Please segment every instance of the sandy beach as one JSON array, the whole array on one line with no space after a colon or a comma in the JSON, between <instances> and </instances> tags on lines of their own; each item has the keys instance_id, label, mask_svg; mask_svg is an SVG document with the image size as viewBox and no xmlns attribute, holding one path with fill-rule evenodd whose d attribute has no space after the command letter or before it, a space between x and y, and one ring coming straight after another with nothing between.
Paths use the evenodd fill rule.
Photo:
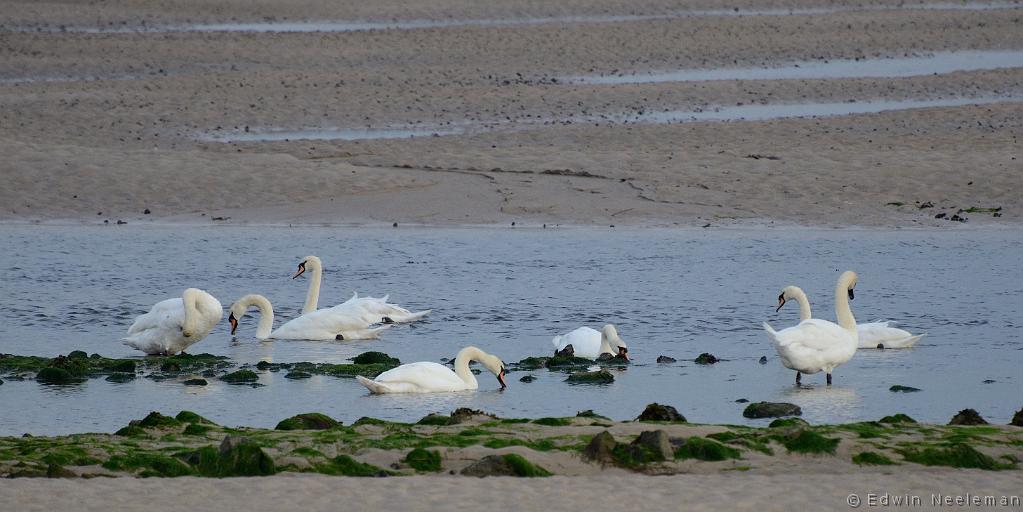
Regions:
<instances>
[{"instance_id":1,"label":"sandy beach","mask_svg":"<svg viewBox=\"0 0 1023 512\"><path fill-rule=\"evenodd\" d=\"M570 78L706 68L770 67L849 60L925 57L935 52L1020 50L1020 7L1014 4L902 5L887 2L818 4L796 1L748 4L645 2L423 2L415 4L304 1L208 4L186 0L94 6L10 2L0 15L0 121L1 220L9 222L210 222L276 224L548 224L693 226L773 223L823 226L952 227L957 213L971 225L1019 223L1021 170L1018 139L1023 111L1019 66L892 78L694 81L600 85L573 83ZM986 104L904 109L836 117L663 124L646 119L651 113L703 111L735 107L972 99ZM187 29L194 24L307 23L338 21L433 22L425 28L310 32L288 32ZM420 137L311 140L290 139L288 130L315 134L408 129ZM276 133L277 141L242 140ZM960 210L1001 208L998 214Z\"/></svg>"}]
</instances>

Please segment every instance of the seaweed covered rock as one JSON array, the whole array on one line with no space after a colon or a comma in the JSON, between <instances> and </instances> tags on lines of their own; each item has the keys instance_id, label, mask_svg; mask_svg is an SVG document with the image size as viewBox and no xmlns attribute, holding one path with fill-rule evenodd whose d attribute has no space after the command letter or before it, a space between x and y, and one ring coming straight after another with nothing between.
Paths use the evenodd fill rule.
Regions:
<instances>
[{"instance_id":1,"label":"seaweed covered rock","mask_svg":"<svg viewBox=\"0 0 1023 512\"><path fill-rule=\"evenodd\" d=\"M668 435L664 430L657 430L653 431L644 431L631 443L632 445L642 447L662 460L666 460L672 458L673 454L673 448Z\"/></svg>"},{"instance_id":2,"label":"seaweed covered rock","mask_svg":"<svg viewBox=\"0 0 1023 512\"><path fill-rule=\"evenodd\" d=\"M674 407L651 402L636 419L638 421L658 421L681 422L687 422L686 418L677 411Z\"/></svg>"},{"instance_id":3,"label":"seaweed covered rock","mask_svg":"<svg viewBox=\"0 0 1023 512\"><path fill-rule=\"evenodd\" d=\"M769 424L769 428L803 428L811 426L808 422L800 418L789 417L787 418L782 418L774 420Z\"/></svg>"},{"instance_id":4,"label":"seaweed covered rock","mask_svg":"<svg viewBox=\"0 0 1023 512\"><path fill-rule=\"evenodd\" d=\"M156 428L175 427L180 425L181 423L175 418L163 415L159 412L153 411L146 416L145 418L138 422L138 426L145 428Z\"/></svg>"},{"instance_id":5,"label":"seaweed covered rock","mask_svg":"<svg viewBox=\"0 0 1023 512\"><path fill-rule=\"evenodd\" d=\"M980 414L975 410L971 408L960 410L950 421L948 425L986 425L989 423L982 418Z\"/></svg>"},{"instance_id":6,"label":"seaweed covered rock","mask_svg":"<svg viewBox=\"0 0 1023 512\"><path fill-rule=\"evenodd\" d=\"M208 385L208 381L203 378L194 378L192 379L188 379L182 382L185 386L204 386Z\"/></svg>"},{"instance_id":7,"label":"seaweed covered rock","mask_svg":"<svg viewBox=\"0 0 1023 512\"><path fill-rule=\"evenodd\" d=\"M360 354L350 359L354 364L380 364L396 366L401 364L399 359L392 357L385 353L374 351L369 351Z\"/></svg>"},{"instance_id":8,"label":"seaweed covered rock","mask_svg":"<svg viewBox=\"0 0 1023 512\"><path fill-rule=\"evenodd\" d=\"M63 356L58 356L48 362L47 366L39 369L36 376L36 380L43 383L52 384L70 384L84 381L89 369L88 360L83 358L76 358L74 359Z\"/></svg>"},{"instance_id":9,"label":"seaweed covered rock","mask_svg":"<svg viewBox=\"0 0 1023 512\"><path fill-rule=\"evenodd\" d=\"M556 356L546 359L546 367L550 369L582 367L586 367L595 363L591 360L584 358L572 356Z\"/></svg>"},{"instance_id":10,"label":"seaweed covered rock","mask_svg":"<svg viewBox=\"0 0 1023 512\"><path fill-rule=\"evenodd\" d=\"M519 379L520 382L527 383L535 382L536 378L534 375L525 375Z\"/></svg>"},{"instance_id":11,"label":"seaweed covered rock","mask_svg":"<svg viewBox=\"0 0 1023 512\"><path fill-rule=\"evenodd\" d=\"M215 425L215 423L192 411L182 410L175 417L175 419L182 423Z\"/></svg>"},{"instance_id":12,"label":"seaweed covered rock","mask_svg":"<svg viewBox=\"0 0 1023 512\"><path fill-rule=\"evenodd\" d=\"M878 423L897 424L901 423L910 424L917 424L916 420L905 414L901 413L896 413L898 414L886 416L880 419Z\"/></svg>"},{"instance_id":13,"label":"seaweed covered rock","mask_svg":"<svg viewBox=\"0 0 1023 512\"><path fill-rule=\"evenodd\" d=\"M115 372L107 376L105 380L109 382L122 383L131 381L135 379L136 375L132 373Z\"/></svg>"},{"instance_id":14,"label":"seaweed covered rock","mask_svg":"<svg viewBox=\"0 0 1023 512\"><path fill-rule=\"evenodd\" d=\"M466 422L477 416L483 416L492 419L498 419L495 415L479 410L463 407L457 409L450 414L450 424L458 424Z\"/></svg>"},{"instance_id":15,"label":"seaweed covered rock","mask_svg":"<svg viewBox=\"0 0 1023 512\"><path fill-rule=\"evenodd\" d=\"M1015 413L1010 423L1010 425L1023 427L1023 408Z\"/></svg>"},{"instance_id":16,"label":"seaweed covered rock","mask_svg":"<svg viewBox=\"0 0 1023 512\"><path fill-rule=\"evenodd\" d=\"M567 344L564 348L560 350L556 350L555 357L575 357L574 348L573 344Z\"/></svg>"},{"instance_id":17,"label":"seaweed covered rock","mask_svg":"<svg viewBox=\"0 0 1023 512\"><path fill-rule=\"evenodd\" d=\"M285 375L285 378L294 380L305 379L311 378L313 376L310 373L302 371L291 371Z\"/></svg>"},{"instance_id":18,"label":"seaweed covered rock","mask_svg":"<svg viewBox=\"0 0 1023 512\"><path fill-rule=\"evenodd\" d=\"M259 445L250 439L239 436L226 436L218 448L208 446L190 454L184 460L192 465L200 475L214 477L245 476L264 476L276 474L276 469L273 459L263 451Z\"/></svg>"},{"instance_id":19,"label":"seaweed covered rock","mask_svg":"<svg viewBox=\"0 0 1023 512\"><path fill-rule=\"evenodd\" d=\"M792 403L760 402L756 402L748 405L743 412L743 416L747 418L761 418L791 416L800 416L802 412L800 407Z\"/></svg>"},{"instance_id":20,"label":"seaweed covered rock","mask_svg":"<svg viewBox=\"0 0 1023 512\"><path fill-rule=\"evenodd\" d=\"M702 353L693 361L697 364L706 365L711 365L716 363L721 360L709 353Z\"/></svg>"},{"instance_id":21,"label":"seaweed covered rock","mask_svg":"<svg viewBox=\"0 0 1023 512\"><path fill-rule=\"evenodd\" d=\"M600 370L589 372L576 372L571 374L566 378L566 382L578 384L606 384L614 382L614 376L608 370Z\"/></svg>"},{"instance_id":22,"label":"seaweed covered rock","mask_svg":"<svg viewBox=\"0 0 1023 512\"><path fill-rule=\"evenodd\" d=\"M404 459L404 462L417 471L434 472L441 470L441 457L440 453L434 450L428 450L421 448L415 448L408 453Z\"/></svg>"},{"instance_id":23,"label":"seaweed covered rock","mask_svg":"<svg viewBox=\"0 0 1023 512\"><path fill-rule=\"evenodd\" d=\"M68 359L88 359L88 356L86 352L80 350L71 351L67 356Z\"/></svg>"},{"instance_id":24,"label":"seaweed covered rock","mask_svg":"<svg viewBox=\"0 0 1023 512\"><path fill-rule=\"evenodd\" d=\"M449 416L435 413L431 413L426 416L420 419L417 423L419 425L445 426L451 424L451 417Z\"/></svg>"},{"instance_id":25,"label":"seaweed covered rock","mask_svg":"<svg viewBox=\"0 0 1023 512\"><path fill-rule=\"evenodd\" d=\"M657 363L667 364L676 362L676 359L668 356L662 355L660 355L656 360Z\"/></svg>"},{"instance_id":26,"label":"seaweed covered rock","mask_svg":"<svg viewBox=\"0 0 1023 512\"><path fill-rule=\"evenodd\" d=\"M279 422L275 428L277 430L325 430L335 428L342 424L326 415L319 413L304 413L288 418Z\"/></svg>"},{"instance_id":27,"label":"seaweed covered rock","mask_svg":"<svg viewBox=\"0 0 1023 512\"><path fill-rule=\"evenodd\" d=\"M478 477L497 476L538 477L552 476L550 472L539 466L533 464L523 457L515 454L507 454L503 455L489 455L468 466L461 471L461 475Z\"/></svg>"},{"instance_id":28,"label":"seaweed covered rock","mask_svg":"<svg viewBox=\"0 0 1023 512\"><path fill-rule=\"evenodd\" d=\"M592 438L590 442L583 450L583 458L587 460L604 463L610 463L614 462L614 451L618 443L614 439L610 432L605 430Z\"/></svg>"},{"instance_id":29,"label":"seaweed covered rock","mask_svg":"<svg viewBox=\"0 0 1023 512\"><path fill-rule=\"evenodd\" d=\"M904 393L917 392L921 391L921 389L915 387L900 385L894 385L889 388L889 391L894 392L900 392Z\"/></svg>"},{"instance_id":30,"label":"seaweed covered rock","mask_svg":"<svg viewBox=\"0 0 1023 512\"><path fill-rule=\"evenodd\" d=\"M149 435L143 427L138 426L136 421L131 424L116 431L114 435L118 436L135 438L138 437L149 437Z\"/></svg>"},{"instance_id":31,"label":"seaweed covered rock","mask_svg":"<svg viewBox=\"0 0 1023 512\"><path fill-rule=\"evenodd\" d=\"M222 376L220 380L233 384L257 382L260 379L254 371L242 369Z\"/></svg>"},{"instance_id":32,"label":"seaweed covered rock","mask_svg":"<svg viewBox=\"0 0 1023 512\"><path fill-rule=\"evenodd\" d=\"M706 461L720 461L730 459L737 459L741 457L741 452L737 449L722 444L712 439L692 436L685 439L679 439L674 454L675 458L680 459L694 459Z\"/></svg>"}]
</instances>

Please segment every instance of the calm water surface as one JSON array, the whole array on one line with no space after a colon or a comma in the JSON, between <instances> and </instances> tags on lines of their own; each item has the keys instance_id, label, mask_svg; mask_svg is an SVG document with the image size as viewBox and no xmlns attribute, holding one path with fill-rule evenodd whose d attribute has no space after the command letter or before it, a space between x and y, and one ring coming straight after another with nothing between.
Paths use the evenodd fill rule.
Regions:
<instances>
[{"instance_id":1,"label":"calm water surface","mask_svg":"<svg viewBox=\"0 0 1023 512\"><path fill-rule=\"evenodd\" d=\"M254 318L246 318L234 340L225 321L192 351L225 355L237 362L341 361L367 350L381 350L408 362L452 357L460 347L472 343L510 362L551 352L550 338L579 326L615 323L636 361L608 386L567 385L563 373L536 371L534 383L518 382L525 373L512 373L504 393L489 374L482 375L480 392L411 396L372 396L353 380L321 376L291 382L278 373L262 372L263 387L229 386L213 378L205 388L186 387L178 380L111 383L98 378L72 387L8 380L0 387L0 435L112 431L151 411L193 410L222 424L270 427L291 414L318 410L349 423L364 415L406 421L468 405L507 417L565 416L588 408L616 419L634 418L650 401L672 404L693 422L762 424L742 418L738 398L798 403L811 423L867 420L902 411L922 421L945 422L960 408L974 407L991 422L1005 423L1023 403L1018 369L1023 361L1023 275L1019 272L1023 243L1019 229L904 231L581 229L438 229L171 227L129 225L118 227L1 226L4 248L0 253L0 352L53 356L78 349L110 356L143 357L118 341L136 314L190 286L205 288L227 305L245 293L260 292L272 299L279 318L293 318L301 306L308 281L289 278L302 257L313 253L323 258L326 268L320 305L338 304L353 293L383 295L412 309L435 308L428 321L390 329L382 340L350 342L256 341ZM816 316L833 319L832 289L840 271L853 268L861 275L853 308L858 319L894 318L911 331L928 333L918 347L909 350L863 351L835 372L835 386L825 387L822 373L804 378L804 388L793 387L794 373L782 367L760 325L765 319L778 329L797 323L795 304L775 314L776 297L783 286L797 283L809 293ZM725 360L707 368L690 362L703 351ZM888 392L893 383L923 389L912 395ZM677 364L656 364L658 355L675 356Z\"/></svg>"}]
</instances>

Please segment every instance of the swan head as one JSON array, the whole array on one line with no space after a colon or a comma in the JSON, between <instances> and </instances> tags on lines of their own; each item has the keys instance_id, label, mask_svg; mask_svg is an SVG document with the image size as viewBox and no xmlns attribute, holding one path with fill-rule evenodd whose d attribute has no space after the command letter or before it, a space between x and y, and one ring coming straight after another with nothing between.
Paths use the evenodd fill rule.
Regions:
<instances>
[{"instance_id":1,"label":"swan head","mask_svg":"<svg viewBox=\"0 0 1023 512\"><path fill-rule=\"evenodd\" d=\"M239 323L239 319L246 315L248 306L242 298L233 303L229 309L229 316L228 320L231 327L230 335L234 335Z\"/></svg>"},{"instance_id":2,"label":"swan head","mask_svg":"<svg viewBox=\"0 0 1023 512\"><path fill-rule=\"evenodd\" d=\"M778 312L783 307L787 300L797 298L799 292L802 292L798 287L789 285L782 289L781 293L778 297L778 305L775 312Z\"/></svg>"},{"instance_id":3,"label":"swan head","mask_svg":"<svg viewBox=\"0 0 1023 512\"><path fill-rule=\"evenodd\" d=\"M229 334L234 335L238 326L238 321L236 317L233 312L231 312L228 319L231 329Z\"/></svg>"},{"instance_id":4,"label":"swan head","mask_svg":"<svg viewBox=\"0 0 1023 512\"><path fill-rule=\"evenodd\" d=\"M293 279L297 278L303 274L306 270L308 266L314 268L321 268L321 261L318 257L314 256L307 256L299 263L297 271L293 276Z\"/></svg>"},{"instance_id":5,"label":"swan head","mask_svg":"<svg viewBox=\"0 0 1023 512\"><path fill-rule=\"evenodd\" d=\"M621 357L626 360L630 360L628 353L628 348L624 341L620 338L614 325L610 324L606 324L602 329L602 336L607 340L610 347L617 352L617 357Z\"/></svg>"},{"instance_id":6,"label":"swan head","mask_svg":"<svg viewBox=\"0 0 1023 512\"><path fill-rule=\"evenodd\" d=\"M489 354L487 354L479 360L481 364L491 372L496 375L502 389L507 387L505 380L506 369L502 360L496 356Z\"/></svg>"},{"instance_id":7,"label":"swan head","mask_svg":"<svg viewBox=\"0 0 1023 512\"><path fill-rule=\"evenodd\" d=\"M839 282L844 284L846 287L849 299L852 300L855 298L854 289L858 281L858 277L856 273L852 271L846 271L839 277Z\"/></svg>"}]
</instances>

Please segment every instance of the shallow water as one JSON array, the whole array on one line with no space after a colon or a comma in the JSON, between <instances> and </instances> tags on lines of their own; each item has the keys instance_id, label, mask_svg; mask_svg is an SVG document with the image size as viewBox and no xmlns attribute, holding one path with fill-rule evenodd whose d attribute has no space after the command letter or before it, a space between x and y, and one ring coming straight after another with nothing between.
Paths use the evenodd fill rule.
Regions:
<instances>
[{"instance_id":1,"label":"shallow water","mask_svg":"<svg viewBox=\"0 0 1023 512\"><path fill-rule=\"evenodd\" d=\"M319 140L354 140L432 137L481 133L502 130L525 130L555 125L580 124L584 123L597 125L609 123L672 124L693 122L760 121L796 118L819 118L929 108L1020 102L1022 97L947 98L924 100L908 100L778 104L753 104L734 106L713 106L692 110L649 111L640 113L626 113L618 112L559 119L538 119L486 122L470 122L440 126L415 124L402 127L368 128L305 128L293 130L282 128L255 128L248 131L214 132L208 131L197 134L196 140L222 143L266 141Z\"/></svg>"},{"instance_id":2,"label":"shallow water","mask_svg":"<svg viewBox=\"0 0 1023 512\"><path fill-rule=\"evenodd\" d=\"M341 302L354 291L375 296L389 292L392 300L413 309L435 308L426 322L392 328L381 340L350 342L255 341L255 318L245 318L234 341L226 321L190 351L226 355L239 362L341 361L367 350L381 350L408 362L452 357L460 347L472 343L509 361L551 353L550 337L582 325L616 324L635 361L608 386L566 385L563 374L537 370L535 383L518 382L523 373L509 373L509 388L501 393L490 374L480 376L480 392L413 396L372 396L353 380L321 376L290 382L281 374L262 372L263 387L228 386L213 378L205 389L142 379L120 385L95 378L81 385L57 386L8 379L0 388L0 435L112 431L152 410L192 410L226 425L272 426L291 414L318 410L349 423L364 415L405 421L467 405L508 417L565 416L588 408L616 419L634 418L650 401L672 404L694 422L764 424L742 418L738 398L795 402L810 422L869 420L900 411L930 422L946 422L959 408L974 407L991 422L1005 423L1021 405L1019 367L1023 360L1023 277L1018 270L1023 243L1019 230L942 231L613 229L384 229L119 226L101 227L0 226L6 249L0 253L0 352L52 356L78 349L110 356L142 356L118 342L135 315L190 286L205 288L226 306L243 294L260 291L274 302L279 318L291 318L301 306L308 281L289 278L302 256L321 255L326 267L321 305ZM797 323L796 305L774 312L780 288L797 283L808 292L817 317L832 318L832 287L841 270L852 268L861 275L853 308L858 319L894 318L911 331L929 333L916 349L861 352L835 372L835 385L827 388L822 374L804 377L805 388L793 387L794 373L781 366L760 324L767 319L778 329ZM690 362L703 351L725 360L707 368ZM887 391L893 383L924 389L911 395ZM678 358L677 364L656 364L661 354Z\"/></svg>"},{"instance_id":3,"label":"shallow water","mask_svg":"<svg viewBox=\"0 0 1023 512\"><path fill-rule=\"evenodd\" d=\"M172 25L147 24L139 25L81 26L67 25L54 26L0 27L0 31L27 32L112 33L235 32L278 33L355 32L377 30L405 30L458 27L495 27L554 24L618 23L709 17L825 15L852 12L899 11L925 10L930 11L979 11L1016 9L1023 6L1020 2L971 2L939 3L907 3L891 6L825 6L801 8L684 10L661 14L637 15L576 15L514 18L479 19L448 19L434 20L424 19L402 20L346 20L242 22Z\"/></svg>"},{"instance_id":4,"label":"shallow water","mask_svg":"<svg viewBox=\"0 0 1023 512\"><path fill-rule=\"evenodd\" d=\"M565 79L573 83L599 85L730 80L783 80L806 79L873 78L892 78L944 74L965 71L973 71L1023 67L1023 51L957 51L953 52L937 52L928 56L824 60L796 62L782 66L766 67L699 69L689 69L661 72L572 77Z\"/></svg>"}]
</instances>

